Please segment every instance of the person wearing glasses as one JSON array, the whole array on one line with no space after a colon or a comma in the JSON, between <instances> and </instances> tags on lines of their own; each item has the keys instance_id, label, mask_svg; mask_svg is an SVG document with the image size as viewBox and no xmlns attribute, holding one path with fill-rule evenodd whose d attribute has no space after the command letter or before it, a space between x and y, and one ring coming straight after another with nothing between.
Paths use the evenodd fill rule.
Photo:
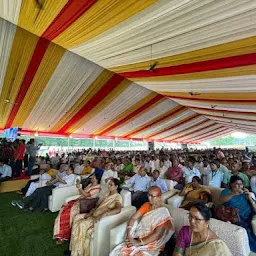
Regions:
<instances>
[{"instance_id":1,"label":"person wearing glasses","mask_svg":"<svg viewBox=\"0 0 256 256\"><path fill-rule=\"evenodd\" d=\"M176 245L174 251L173 256L184 256L182 255L191 256L212 256L210 255L219 256L225 255L226 256L232 256L231 252L223 240L219 239L215 233L209 228L209 221L211 217L211 213L208 207L202 203L195 203L191 208L188 214L189 222L190 226L183 226L179 232L176 242Z\"/></svg>"},{"instance_id":2,"label":"person wearing glasses","mask_svg":"<svg viewBox=\"0 0 256 256\"><path fill-rule=\"evenodd\" d=\"M148 192L148 196L149 202L146 202L130 219L126 231L126 238L125 242L117 246L110 254L110 256L116 256L123 255L121 256L138 255L158 255L163 250L165 245L170 239L174 232L174 228L170 214L167 208L162 206L161 197L161 189L157 186L151 186ZM138 221L138 225L134 229L134 223Z\"/></svg>"},{"instance_id":3,"label":"person wearing glasses","mask_svg":"<svg viewBox=\"0 0 256 256\"><path fill-rule=\"evenodd\" d=\"M108 181L108 192L104 197L100 198L98 202L96 207L90 213L86 214L79 214L75 217L73 222L71 235L70 246L70 251L65 254L66 255L79 256L83 255L84 256L90 256L90 245L91 237L93 233L94 224L102 218L106 216L111 216L117 214L121 212L122 202L122 198L119 193L119 189L120 183L118 179L114 178Z\"/></svg>"}]
</instances>

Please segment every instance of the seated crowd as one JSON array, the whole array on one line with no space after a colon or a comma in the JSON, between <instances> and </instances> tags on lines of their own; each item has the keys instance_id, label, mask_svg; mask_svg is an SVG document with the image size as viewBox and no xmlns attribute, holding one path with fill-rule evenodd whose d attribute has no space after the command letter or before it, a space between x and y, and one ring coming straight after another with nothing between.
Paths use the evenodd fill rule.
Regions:
<instances>
[{"instance_id":1,"label":"seated crowd","mask_svg":"<svg viewBox=\"0 0 256 256\"><path fill-rule=\"evenodd\" d=\"M64 204L54 222L53 237L59 245L69 240L70 244L68 255L77 256L90 256L90 243L95 224L103 217L117 214L121 212L122 202L121 190L130 191L133 205L137 208L137 212L129 219L126 234L126 240L115 248L110 254L112 256L125 255L162 255L170 246L174 256L187 255L232 255L228 247L209 227L209 221L211 216L222 219L215 214L215 209L210 203L212 199L211 188L223 188L219 200L226 209L233 208L238 209L239 220L233 223L246 229L248 235L251 252L256 253L256 237L251 225L252 218L256 215L256 204L250 192L255 192L256 158L252 153L235 150L213 150L186 152L179 150L159 150L148 152L118 152L112 151L106 152L87 150L54 156L48 159L36 158L35 162L42 161L45 168L39 168L39 177L29 181L27 185L18 193L23 195L22 200L11 203L27 212L40 208L44 212L48 210L48 198L52 193L53 189L60 187L70 187L75 185L80 195L79 197ZM182 227L176 239L176 246L171 246L170 241L174 236L175 229L173 220L176 216L170 216L168 209L163 205L162 196L170 190L167 180L173 181L174 187L179 195L184 197L181 207L189 211L188 218L190 225ZM0 170L4 164L0 160ZM134 222L138 222L136 228Z\"/></svg>"}]
</instances>

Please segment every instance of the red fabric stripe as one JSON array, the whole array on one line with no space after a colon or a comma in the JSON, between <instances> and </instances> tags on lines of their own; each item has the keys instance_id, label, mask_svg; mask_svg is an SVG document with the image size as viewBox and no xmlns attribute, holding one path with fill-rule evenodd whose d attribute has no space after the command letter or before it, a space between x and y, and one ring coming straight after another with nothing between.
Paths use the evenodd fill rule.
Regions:
<instances>
[{"instance_id":1,"label":"red fabric stripe","mask_svg":"<svg viewBox=\"0 0 256 256\"><path fill-rule=\"evenodd\" d=\"M196 114L194 115L189 118L182 121L177 124L172 125L160 131L145 138L146 139L151 138L155 136L165 132L171 129L176 128L188 122L189 122L195 118L199 117L200 115L198 114Z\"/></svg>"},{"instance_id":2,"label":"red fabric stripe","mask_svg":"<svg viewBox=\"0 0 256 256\"><path fill-rule=\"evenodd\" d=\"M61 212L60 215L59 225L60 223L59 230L59 234L56 235L55 238L58 238L62 240L69 240L70 238L71 233L70 218L71 210L74 204L78 200L73 200L69 202L67 203L69 204L62 206Z\"/></svg>"},{"instance_id":3,"label":"red fabric stripe","mask_svg":"<svg viewBox=\"0 0 256 256\"><path fill-rule=\"evenodd\" d=\"M163 99L163 96L161 95L156 95L156 96L146 103L131 113L127 116L122 119L108 128L102 131L99 135L103 135L116 128L124 123L130 119L134 117L143 111L144 111L148 108L153 104L157 102L162 99Z\"/></svg>"},{"instance_id":4,"label":"red fabric stripe","mask_svg":"<svg viewBox=\"0 0 256 256\"><path fill-rule=\"evenodd\" d=\"M172 138L176 135L182 132L188 131L189 130L193 127L194 127L194 125L190 127L189 127L183 130L167 136L168 137L161 138L163 139ZM188 133L183 135L176 138L175 139L175 140L186 136L191 134L199 130L203 129L207 127L210 127L208 126L201 128ZM198 123L197 122L197 126L205 123L210 121L211 120L207 119L202 121ZM211 125L213 125L212 123Z\"/></svg>"},{"instance_id":5,"label":"red fabric stripe","mask_svg":"<svg viewBox=\"0 0 256 256\"><path fill-rule=\"evenodd\" d=\"M187 107L182 106L182 107L178 109L173 112L163 116L162 118L158 119L155 121L148 124L147 125L142 127L143 128L138 129L135 131L131 133L126 135L126 137L131 137L131 136L140 132L143 130L144 130L164 120L171 117L184 110Z\"/></svg>"},{"instance_id":6,"label":"red fabric stripe","mask_svg":"<svg viewBox=\"0 0 256 256\"><path fill-rule=\"evenodd\" d=\"M47 29L43 34L42 37L44 37L48 39L48 40L52 40L62 33L65 30L74 22L85 13L88 9L95 4L97 0L69 0L62 10L61 11L56 17Z\"/></svg>"},{"instance_id":7,"label":"red fabric stripe","mask_svg":"<svg viewBox=\"0 0 256 256\"><path fill-rule=\"evenodd\" d=\"M160 68L154 69L154 72L146 70L143 70L131 72L124 72L119 74L127 78L135 78L152 77L172 75L191 73L222 69L231 68L256 64L256 53L252 53L250 54L246 54L237 56L222 58L214 60L203 61L186 64L179 65Z\"/></svg>"},{"instance_id":8,"label":"red fabric stripe","mask_svg":"<svg viewBox=\"0 0 256 256\"><path fill-rule=\"evenodd\" d=\"M229 99L230 100L222 99L214 99L198 98L181 97L175 96L171 96L167 95L166 97L173 99L183 100L198 101L200 102L201 101L209 102L214 104L215 102L226 103L256 103L256 100L252 100L236 99L231 99L233 100ZM239 98L239 93L237 95Z\"/></svg>"},{"instance_id":9,"label":"red fabric stripe","mask_svg":"<svg viewBox=\"0 0 256 256\"><path fill-rule=\"evenodd\" d=\"M13 106L10 114L6 124L6 127L11 127L14 119L21 105L23 100L38 69L50 42L46 39L45 38L41 38L39 39L32 57L31 58L29 65L25 74L21 85L15 100L15 104Z\"/></svg>"},{"instance_id":10,"label":"red fabric stripe","mask_svg":"<svg viewBox=\"0 0 256 256\"><path fill-rule=\"evenodd\" d=\"M81 119L98 104L112 91L124 80L124 78L116 74L114 74L107 82L91 99L74 115L58 132L59 133L67 133L70 128Z\"/></svg>"}]
</instances>

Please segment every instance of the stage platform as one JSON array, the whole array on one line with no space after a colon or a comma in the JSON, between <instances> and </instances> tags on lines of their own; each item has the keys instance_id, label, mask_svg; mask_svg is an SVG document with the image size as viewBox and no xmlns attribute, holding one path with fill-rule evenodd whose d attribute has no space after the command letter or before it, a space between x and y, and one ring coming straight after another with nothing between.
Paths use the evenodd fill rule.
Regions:
<instances>
[{"instance_id":1,"label":"stage platform","mask_svg":"<svg viewBox=\"0 0 256 256\"><path fill-rule=\"evenodd\" d=\"M0 193L10 192L17 191L24 187L27 183L29 181L30 177L25 177L27 178L19 179L15 179L3 182L0 185Z\"/></svg>"}]
</instances>

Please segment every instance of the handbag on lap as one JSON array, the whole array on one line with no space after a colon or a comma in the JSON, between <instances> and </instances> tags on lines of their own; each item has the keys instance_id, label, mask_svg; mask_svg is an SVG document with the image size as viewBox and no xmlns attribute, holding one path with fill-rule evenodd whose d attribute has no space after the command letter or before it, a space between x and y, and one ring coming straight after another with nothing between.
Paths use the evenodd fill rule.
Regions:
<instances>
[{"instance_id":1,"label":"handbag on lap","mask_svg":"<svg viewBox=\"0 0 256 256\"><path fill-rule=\"evenodd\" d=\"M219 205L221 206L216 206L214 209L214 214L216 218L226 222L236 223L240 222L239 212L239 208L227 207L223 205Z\"/></svg>"},{"instance_id":2,"label":"handbag on lap","mask_svg":"<svg viewBox=\"0 0 256 256\"><path fill-rule=\"evenodd\" d=\"M88 213L94 208L95 208L98 201L98 198L93 198L91 199L84 199L80 200L80 213Z\"/></svg>"}]
</instances>

